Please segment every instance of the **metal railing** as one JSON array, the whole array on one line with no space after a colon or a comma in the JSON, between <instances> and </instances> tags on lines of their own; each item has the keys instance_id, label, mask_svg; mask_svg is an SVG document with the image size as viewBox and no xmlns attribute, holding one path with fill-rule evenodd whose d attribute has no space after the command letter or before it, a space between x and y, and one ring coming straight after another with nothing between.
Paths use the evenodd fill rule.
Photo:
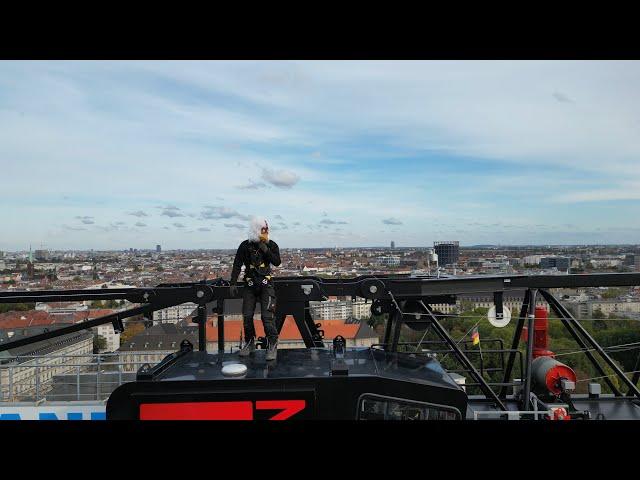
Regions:
<instances>
[{"instance_id":1,"label":"metal railing","mask_svg":"<svg viewBox=\"0 0 640 480\"><path fill-rule=\"evenodd\" d=\"M119 385L135 380L136 373L140 366L146 363L154 365L173 351L126 351L122 352L103 354L54 355L3 357L0 366L0 402L76 401L105 400Z\"/></svg>"}]
</instances>

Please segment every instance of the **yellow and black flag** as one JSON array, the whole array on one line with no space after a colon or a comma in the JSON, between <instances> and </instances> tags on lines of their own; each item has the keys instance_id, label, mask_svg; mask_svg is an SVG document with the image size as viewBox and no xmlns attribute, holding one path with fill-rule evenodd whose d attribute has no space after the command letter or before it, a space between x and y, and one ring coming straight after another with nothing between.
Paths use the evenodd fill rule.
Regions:
<instances>
[{"instance_id":1,"label":"yellow and black flag","mask_svg":"<svg viewBox=\"0 0 640 480\"><path fill-rule=\"evenodd\" d=\"M473 329L471 336L472 342L474 346L479 344L480 342L480 337L479 332L477 326Z\"/></svg>"}]
</instances>

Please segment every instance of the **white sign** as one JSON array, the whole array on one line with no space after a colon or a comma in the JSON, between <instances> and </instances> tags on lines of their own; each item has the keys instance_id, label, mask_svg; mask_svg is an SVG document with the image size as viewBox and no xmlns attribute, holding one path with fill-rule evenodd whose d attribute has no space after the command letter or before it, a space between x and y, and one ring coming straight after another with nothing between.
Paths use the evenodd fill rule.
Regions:
<instances>
[{"instance_id":1,"label":"white sign","mask_svg":"<svg viewBox=\"0 0 640 480\"><path fill-rule=\"evenodd\" d=\"M44 405L35 407L30 406L0 407L0 420L106 420L106 405L101 405L82 406L80 405L58 406L48 406Z\"/></svg>"}]
</instances>

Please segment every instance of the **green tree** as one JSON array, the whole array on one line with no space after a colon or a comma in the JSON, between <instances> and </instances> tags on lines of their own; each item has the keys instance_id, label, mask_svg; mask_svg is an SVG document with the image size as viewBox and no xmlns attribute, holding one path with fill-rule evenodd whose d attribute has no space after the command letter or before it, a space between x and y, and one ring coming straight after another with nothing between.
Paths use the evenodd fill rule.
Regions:
<instances>
[{"instance_id":1,"label":"green tree","mask_svg":"<svg viewBox=\"0 0 640 480\"><path fill-rule=\"evenodd\" d=\"M129 320L125 320L125 327L124 331L120 335L120 343L121 345L129 341L131 338L145 330L144 324L142 323L143 319L143 315L138 315L133 317L132 316Z\"/></svg>"},{"instance_id":2,"label":"green tree","mask_svg":"<svg viewBox=\"0 0 640 480\"><path fill-rule=\"evenodd\" d=\"M602 292L602 297L605 299L613 299L618 297L622 295L627 292L627 289L623 288L617 288L609 287L603 294Z\"/></svg>"},{"instance_id":3,"label":"green tree","mask_svg":"<svg viewBox=\"0 0 640 480\"><path fill-rule=\"evenodd\" d=\"M104 337L100 335L95 335L93 341L93 352L94 354L98 353L102 350L106 349L107 345L107 341Z\"/></svg>"}]
</instances>

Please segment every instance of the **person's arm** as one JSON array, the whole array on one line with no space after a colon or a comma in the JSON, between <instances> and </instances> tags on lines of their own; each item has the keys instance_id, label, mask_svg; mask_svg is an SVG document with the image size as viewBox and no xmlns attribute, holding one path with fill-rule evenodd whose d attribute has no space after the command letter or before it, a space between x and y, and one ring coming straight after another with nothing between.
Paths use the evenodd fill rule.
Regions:
<instances>
[{"instance_id":1,"label":"person's arm","mask_svg":"<svg viewBox=\"0 0 640 480\"><path fill-rule=\"evenodd\" d=\"M266 258L272 265L277 266L281 265L281 260L278 245L273 241L269 241L268 244L261 241L260 248L264 253Z\"/></svg>"},{"instance_id":2,"label":"person's arm","mask_svg":"<svg viewBox=\"0 0 640 480\"><path fill-rule=\"evenodd\" d=\"M237 283L237 280L240 273L243 262L243 256L244 251L243 247L244 243L241 243L237 250L234 261L231 276L230 282L232 285Z\"/></svg>"}]
</instances>

